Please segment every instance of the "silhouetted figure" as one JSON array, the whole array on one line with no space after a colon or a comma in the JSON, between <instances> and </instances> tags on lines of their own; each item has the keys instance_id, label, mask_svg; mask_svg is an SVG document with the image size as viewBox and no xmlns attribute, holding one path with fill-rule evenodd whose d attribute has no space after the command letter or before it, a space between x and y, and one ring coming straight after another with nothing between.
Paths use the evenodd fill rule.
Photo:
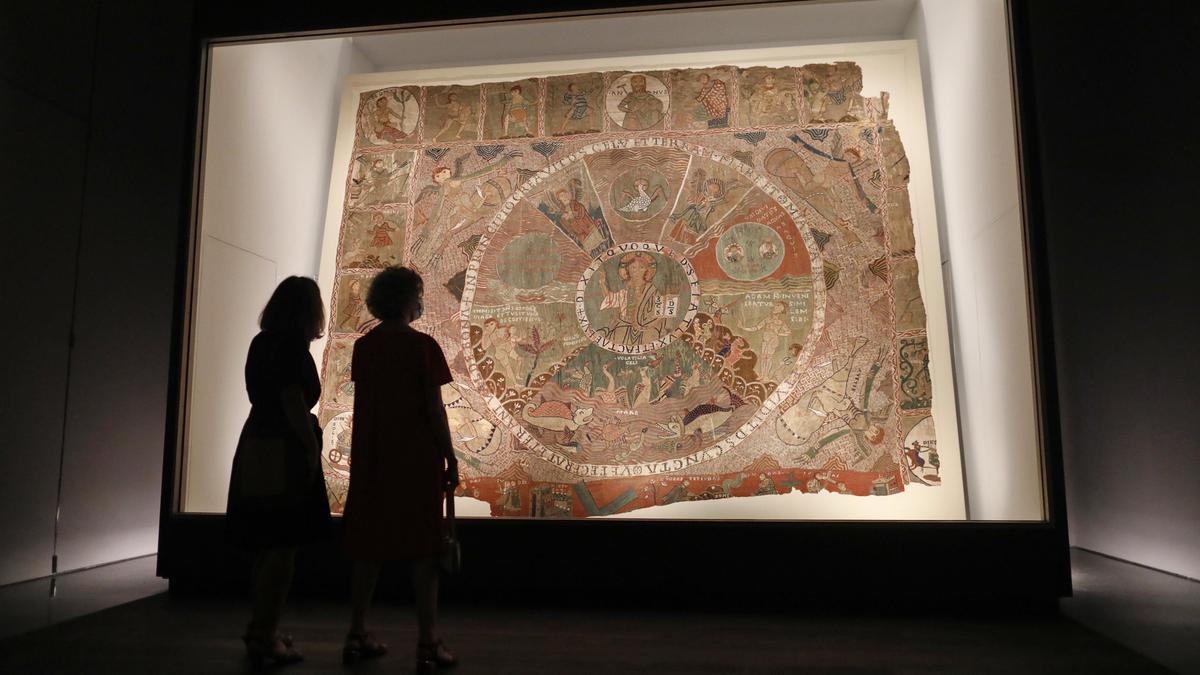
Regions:
<instances>
[{"instance_id":1,"label":"silhouetted figure","mask_svg":"<svg viewBox=\"0 0 1200 675\"><path fill-rule=\"evenodd\" d=\"M344 660L381 655L388 649L366 632L365 619L383 560L408 560L411 566L418 625L417 666L420 672L456 664L456 659L435 634L439 566L438 557L443 550L442 500L458 483L458 469L439 388L452 380L443 352L434 339L408 325L422 315L423 282L415 270L393 266L377 274L365 300L370 311L381 322L355 343L351 365L355 388L350 481L344 515L346 551L355 562L352 586L352 618L344 649Z\"/></svg>"},{"instance_id":2,"label":"silhouetted figure","mask_svg":"<svg viewBox=\"0 0 1200 675\"><path fill-rule=\"evenodd\" d=\"M227 509L227 532L232 543L254 552L252 576L253 614L243 639L249 656L255 665L295 663L304 657L293 648L291 638L278 632L278 624L290 588L297 547L324 535L331 516L320 463L321 429L310 411L319 399L320 385L316 367L309 351L309 343L320 336L324 315L319 289L312 279L292 276L279 283L259 318L261 331L251 342L245 368L246 387L252 406L238 442L232 469Z\"/></svg>"}]
</instances>

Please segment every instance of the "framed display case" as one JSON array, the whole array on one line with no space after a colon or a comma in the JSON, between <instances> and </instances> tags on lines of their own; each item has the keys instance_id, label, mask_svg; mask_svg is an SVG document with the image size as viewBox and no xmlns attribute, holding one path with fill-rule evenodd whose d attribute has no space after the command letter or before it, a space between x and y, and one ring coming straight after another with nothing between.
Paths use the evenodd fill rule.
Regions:
<instances>
[{"instance_id":1,"label":"framed display case","mask_svg":"<svg viewBox=\"0 0 1200 675\"><path fill-rule=\"evenodd\" d=\"M352 342L375 325L363 301L373 273L391 264L412 265L426 278L426 314L416 326L441 344L455 379L442 389L464 481L455 496L472 571L459 581L463 588L558 592L580 582L636 590L711 582L714 566L736 574L740 585L712 589L735 598L814 571L813 552L827 555L820 577L859 597L893 588L880 569L918 569L959 593L1054 597L1070 591L1045 319L1038 311L1038 241L1028 172L1032 135L1020 126L1020 55L1010 8L999 0L959 3L913 0L848 0L834 3L694 3L648 7L580 7L500 17L423 15L261 18L219 8L199 11L194 197L181 259L175 418L166 451L159 573L180 581L220 575L209 551L220 533L233 449L248 408L240 373L258 312L276 283L292 273L317 278L328 309L326 333L311 349L322 375L323 462L331 510L340 513L352 454ZM543 563L543 550L579 561L566 566ZM336 545L314 557L336 566ZM789 597L819 592L803 582Z\"/></svg>"}]
</instances>

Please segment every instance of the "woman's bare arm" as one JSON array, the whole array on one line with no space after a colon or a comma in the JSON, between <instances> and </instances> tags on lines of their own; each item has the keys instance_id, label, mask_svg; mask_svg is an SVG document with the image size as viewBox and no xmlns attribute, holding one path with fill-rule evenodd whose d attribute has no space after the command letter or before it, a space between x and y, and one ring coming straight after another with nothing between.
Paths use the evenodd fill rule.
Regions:
<instances>
[{"instance_id":1,"label":"woman's bare arm","mask_svg":"<svg viewBox=\"0 0 1200 675\"><path fill-rule=\"evenodd\" d=\"M447 417L441 395L441 388L436 385L432 385L426 397L428 404L426 411L432 424L433 438L436 448L447 464L447 478L452 486L457 486L459 481L457 466L457 458L454 452Z\"/></svg>"},{"instance_id":2,"label":"woman's bare arm","mask_svg":"<svg viewBox=\"0 0 1200 675\"><path fill-rule=\"evenodd\" d=\"M303 393L298 385L292 385L285 388L282 393L282 403L285 416L289 427L300 441L304 449L306 458L312 465L319 466L320 449L315 433L314 435L309 409L305 404Z\"/></svg>"}]
</instances>

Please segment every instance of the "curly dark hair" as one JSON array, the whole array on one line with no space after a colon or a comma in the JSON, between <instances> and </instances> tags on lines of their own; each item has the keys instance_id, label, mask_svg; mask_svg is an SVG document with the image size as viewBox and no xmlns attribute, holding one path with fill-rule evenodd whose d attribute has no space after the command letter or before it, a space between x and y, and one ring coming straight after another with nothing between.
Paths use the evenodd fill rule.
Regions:
<instances>
[{"instance_id":1,"label":"curly dark hair","mask_svg":"<svg viewBox=\"0 0 1200 675\"><path fill-rule=\"evenodd\" d=\"M319 287L312 278L297 276L290 276L279 283L261 313L259 319L259 325L262 330L308 341L321 337L324 321L324 309Z\"/></svg>"},{"instance_id":2,"label":"curly dark hair","mask_svg":"<svg viewBox=\"0 0 1200 675\"><path fill-rule=\"evenodd\" d=\"M372 315L381 320L402 319L404 314L416 302L423 291L423 281L420 275L413 269L401 266L392 266L381 271L374 278L366 297L366 304Z\"/></svg>"}]
</instances>

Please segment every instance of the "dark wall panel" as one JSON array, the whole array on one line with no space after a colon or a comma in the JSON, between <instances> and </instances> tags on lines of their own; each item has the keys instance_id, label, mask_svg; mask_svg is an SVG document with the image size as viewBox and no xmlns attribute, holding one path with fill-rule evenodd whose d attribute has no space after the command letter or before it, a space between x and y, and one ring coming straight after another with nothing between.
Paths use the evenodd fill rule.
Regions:
<instances>
[{"instance_id":1,"label":"dark wall panel","mask_svg":"<svg viewBox=\"0 0 1200 675\"><path fill-rule=\"evenodd\" d=\"M1044 203L1059 376L1069 520L1074 545L1200 579L1200 435L1196 421L1200 413L1200 311L1197 255L1200 250L1195 203L1198 143L1194 107L1182 103L1200 76L1193 47L1173 17L1180 6L1167 2L1124 3L1119 11L1100 10L1094 2L1023 2L1029 15L1036 83L1037 127L1041 145Z\"/></svg>"},{"instance_id":2,"label":"dark wall panel","mask_svg":"<svg viewBox=\"0 0 1200 675\"><path fill-rule=\"evenodd\" d=\"M21 89L41 102L36 107L49 107L81 120L86 119L90 102L92 65L99 0L7 0L0 3L0 75L12 88Z\"/></svg>"},{"instance_id":3,"label":"dark wall panel","mask_svg":"<svg viewBox=\"0 0 1200 675\"><path fill-rule=\"evenodd\" d=\"M50 574L59 471L74 268L85 147L83 122L25 92L10 87L0 83L0 157L4 158L5 207L0 210L0 230L5 237L0 249L0 291L4 299L6 326L0 333L0 354L5 354L4 376L0 391L0 408L4 413L6 431L0 438L0 486L6 506L0 513L0 584Z\"/></svg>"},{"instance_id":4,"label":"dark wall panel","mask_svg":"<svg viewBox=\"0 0 1200 675\"><path fill-rule=\"evenodd\" d=\"M4 412L5 432L0 437L0 488L4 505L0 512L0 585L49 574L51 570L67 376L68 346L82 190L87 144L87 111L90 92L91 54L95 24L95 3L4 3L0 3L0 195L0 235L0 293L4 306L0 351L4 356L0 386L0 411ZM55 58L46 58L45 39L54 31L62 40L54 47ZM74 21L63 27L68 16Z\"/></svg>"},{"instance_id":5,"label":"dark wall panel","mask_svg":"<svg viewBox=\"0 0 1200 675\"><path fill-rule=\"evenodd\" d=\"M113 2L102 5L95 68L96 83L81 242L75 345L71 369L59 545L60 568L70 569L154 552L156 547L178 222L185 132L188 115L190 3Z\"/></svg>"}]
</instances>

